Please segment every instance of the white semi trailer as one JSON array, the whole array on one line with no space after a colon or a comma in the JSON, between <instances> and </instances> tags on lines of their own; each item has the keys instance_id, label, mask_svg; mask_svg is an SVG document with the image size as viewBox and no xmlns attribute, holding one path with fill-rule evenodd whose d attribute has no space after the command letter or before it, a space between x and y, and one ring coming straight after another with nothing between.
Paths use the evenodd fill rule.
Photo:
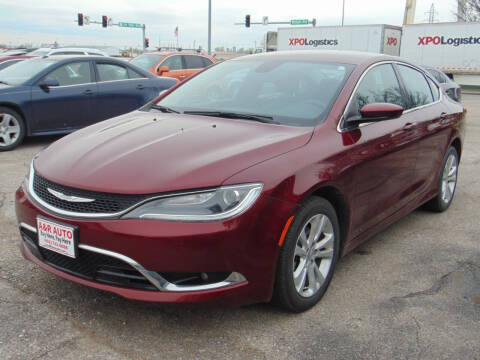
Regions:
<instances>
[{"instance_id":1,"label":"white semi trailer","mask_svg":"<svg viewBox=\"0 0 480 360\"><path fill-rule=\"evenodd\" d=\"M443 71L454 78L454 80L464 86L480 86L480 23L450 22L452 23L414 24L410 24L403 27L400 55L418 64L433 67Z\"/></svg>"},{"instance_id":2,"label":"white semi trailer","mask_svg":"<svg viewBox=\"0 0 480 360\"><path fill-rule=\"evenodd\" d=\"M324 49L333 50L351 50L390 54L391 55L400 55L401 27L381 24L379 25L359 25L337 26L299 27L278 28L277 50L320 50Z\"/></svg>"}]
</instances>

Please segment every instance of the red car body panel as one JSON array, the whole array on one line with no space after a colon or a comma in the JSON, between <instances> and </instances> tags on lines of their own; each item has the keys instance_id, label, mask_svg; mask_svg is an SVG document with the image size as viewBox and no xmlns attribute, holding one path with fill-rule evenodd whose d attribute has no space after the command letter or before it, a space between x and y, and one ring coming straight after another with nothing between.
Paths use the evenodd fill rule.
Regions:
<instances>
[{"instance_id":1,"label":"red car body panel","mask_svg":"<svg viewBox=\"0 0 480 360\"><path fill-rule=\"evenodd\" d=\"M464 108L444 95L437 103L407 111L399 118L370 124L347 131L339 131L338 127L353 89L366 69L378 61L401 61L397 58L340 52L333 55L306 52L305 57L357 64L335 102L326 120L314 128L272 125L215 118L134 112L81 130L58 141L42 152L35 162L35 171L54 182L83 189L114 193L146 194L261 181L264 185L262 194L252 207L240 216L224 221L195 223L149 220L90 220L62 217L42 209L21 186L16 195L16 209L18 221L34 226L38 215L79 227L80 242L127 255L152 271L237 271L246 276L247 283L215 290L190 293L147 292L110 286L69 275L42 264L48 270L71 280L138 300L155 301L206 301L224 299L239 304L269 300L272 295L278 251L278 241L286 222L310 195L319 194L330 200L334 205L340 218L342 253L346 253L382 229L435 196L438 192L437 181L445 151L452 143L460 152L464 131ZM38 263L27 250L23 249L24 256ZM275 55L280 58L293 55L287 53Z\"/></svg>"},{"instance_id":2,"label":"red car body panel","mask_svg":"<svg viewBox=\"0 0 480 360\"><path fill-rule=\"evenodd\" d=\"M35 56L21 55L16 55L12 56L0 56L0 62L9 61L9 60L22 59L27 59L32 58Z\"/></svg>"}]
</instances>

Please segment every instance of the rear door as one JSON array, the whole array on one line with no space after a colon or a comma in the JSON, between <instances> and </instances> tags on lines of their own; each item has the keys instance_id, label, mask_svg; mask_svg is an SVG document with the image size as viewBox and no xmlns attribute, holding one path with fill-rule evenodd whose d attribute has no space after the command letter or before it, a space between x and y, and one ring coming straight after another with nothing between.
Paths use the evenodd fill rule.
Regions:
<instances>
[{"instance_id":1,"label":"rear door","mask_svg":"<svg viewBox=\"0 0 480 360\"><path fill-rule=\"evenodd\" d=\"M414 196L415 169L416 157L415 148L412 141L414 137L408 121L404 115L399 118L364 124L349 130L356 133L359 139L350 157L355 160L354 179L355 183L353 205L355 210L352 214L352 228L355 237L373 227L408 203ZM406 97L391 63L382 63L370 68L365 74L354 93L345 117L358 116L361 108L365 105L371 103L392 103L407 108Z\"/></svg>"},{"instance_id":2,"label":"rear door","mask_svg":"<svg viewBox=\"0 0 480 360\"><path fill-rule=\"evenodd\" d=\"M152 89L149 84L149 79L134 71L127 65L106 60L96 60L96 73L98 84L98 92L96 114L94 121L100 121L132 111L141 107L148 101L151 95Z\"/></svg>"},{"instance_id":3,"label":"rear door","mask_svg":"<svg viewBox=\"0 0 480 360\"><path fill-rule=\"evenodd\" d=\"M97 85L94 79L94 75L91 61L87 60L83 61L76 60L59 66L46 75L32 87L32 107L33 125L32 132L38 132L76 129L90 124L93 113L97 92ZM38 85L47 77L57 80L60 85L47 89L43 89Z\"/></svg>"},{"instance_id":4,"label":"rear door","mask_svg":"<svg viewBox=\"0 0 480 360\"><path fill-rule=\"evenodd\" d=\"M207 66L211 65L212 63L210 60L202 56L198 55L182 55L183 57L186 70L186 73L187 77L188 77L198 72Z\"/></svg>"},{"instance_id":5,"label":"rear door","mask_svg":"<svg viewBox=\"0 0 480 360\"><path fill-rule=\"evenodd\" d=\"M440 100L440 92L438 86L422 72L406 64L395 64L400 76L408 94L409 104L409 108L404 115L410 123L415 124L415 129L416 139L415 146L418 159L416 166L416 181L420 185L419 192L423 193L431 189L437 180L439 168L443 159L443 152L446 148L449 137L449 123L455 120L447 114L447 110L445 106Z\"/></svg>"},{"instance_id":6,"label":"rear door","mask_svg":"<svg viewBox=\"0 0 480 360\"><path fill-rule=\"evenodd\" d=\"M181 81L185 79L187 76L183 60L181 55L171 55L164 59L162 63L159 66L159 68L163 66L168 66L169 68L169 72L165 72L160 76L166 76L176 78Z\"/></svg>"}]
</instances>

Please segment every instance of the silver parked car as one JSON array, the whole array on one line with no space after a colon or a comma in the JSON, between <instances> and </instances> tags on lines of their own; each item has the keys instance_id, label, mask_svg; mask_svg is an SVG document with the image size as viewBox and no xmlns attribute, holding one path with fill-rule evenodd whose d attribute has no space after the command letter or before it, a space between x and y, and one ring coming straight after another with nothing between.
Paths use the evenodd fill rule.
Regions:
<instances>
[{"instance_id":1,"label":"silver parked car","mask_svg":"<svg viewBox=\"0 0 480 360\"><path fill-rule=\"evenodd\" d=\"M444 89L448 96L454 100L460 102L461 98L461 86L448 77L446 74L439 70L428 66L424 66L425 70L427 70L439 83L442 89Z\"/></svg>"}]
</instances>

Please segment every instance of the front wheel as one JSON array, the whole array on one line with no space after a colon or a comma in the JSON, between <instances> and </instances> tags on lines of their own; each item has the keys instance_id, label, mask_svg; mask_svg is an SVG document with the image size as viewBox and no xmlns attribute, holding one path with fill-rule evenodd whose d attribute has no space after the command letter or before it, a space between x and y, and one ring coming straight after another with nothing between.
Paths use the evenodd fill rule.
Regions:
<instances>
[{"instance_id":1,"label":"front wheel","mask_svg":"<svg viewBox=\"0 0 480 360\"><path fill-rule=\"evenodd\" d=\"M15 111L9 108L4 107L0 107L0 151L7 151L12 149L18 146L22 142L26 132L25 125L23 118Z\"/></svg>"},{"instance_id":2,"label":"front wheel","mask_svg":"<svg viewBox=\"0 0 480 360\"><path fill-rule=\"evenodd\" d=\"M447 151L444 158L441 171L438 178L438 193L436 197L429 201L426 205L427 208L433 211L442 212L448 209L453 199L456 187L458 168L458 153L454 147L450 146Z\"/></svg>"},{"instance_id":3,"label":"front wheel","mask_svg":"<svg viewBox=\"0 0 480 360\"><path fill-rule=\"evenodd\" d=\"M306 202L295 216L279 254L275 283L273 302L278 305L290 311L297 312L305 311L315 305L323 296L330 282L340 252L339 229L337 216L334 208L325 198L313 197Z\"/></svg>"}]
</instances>

